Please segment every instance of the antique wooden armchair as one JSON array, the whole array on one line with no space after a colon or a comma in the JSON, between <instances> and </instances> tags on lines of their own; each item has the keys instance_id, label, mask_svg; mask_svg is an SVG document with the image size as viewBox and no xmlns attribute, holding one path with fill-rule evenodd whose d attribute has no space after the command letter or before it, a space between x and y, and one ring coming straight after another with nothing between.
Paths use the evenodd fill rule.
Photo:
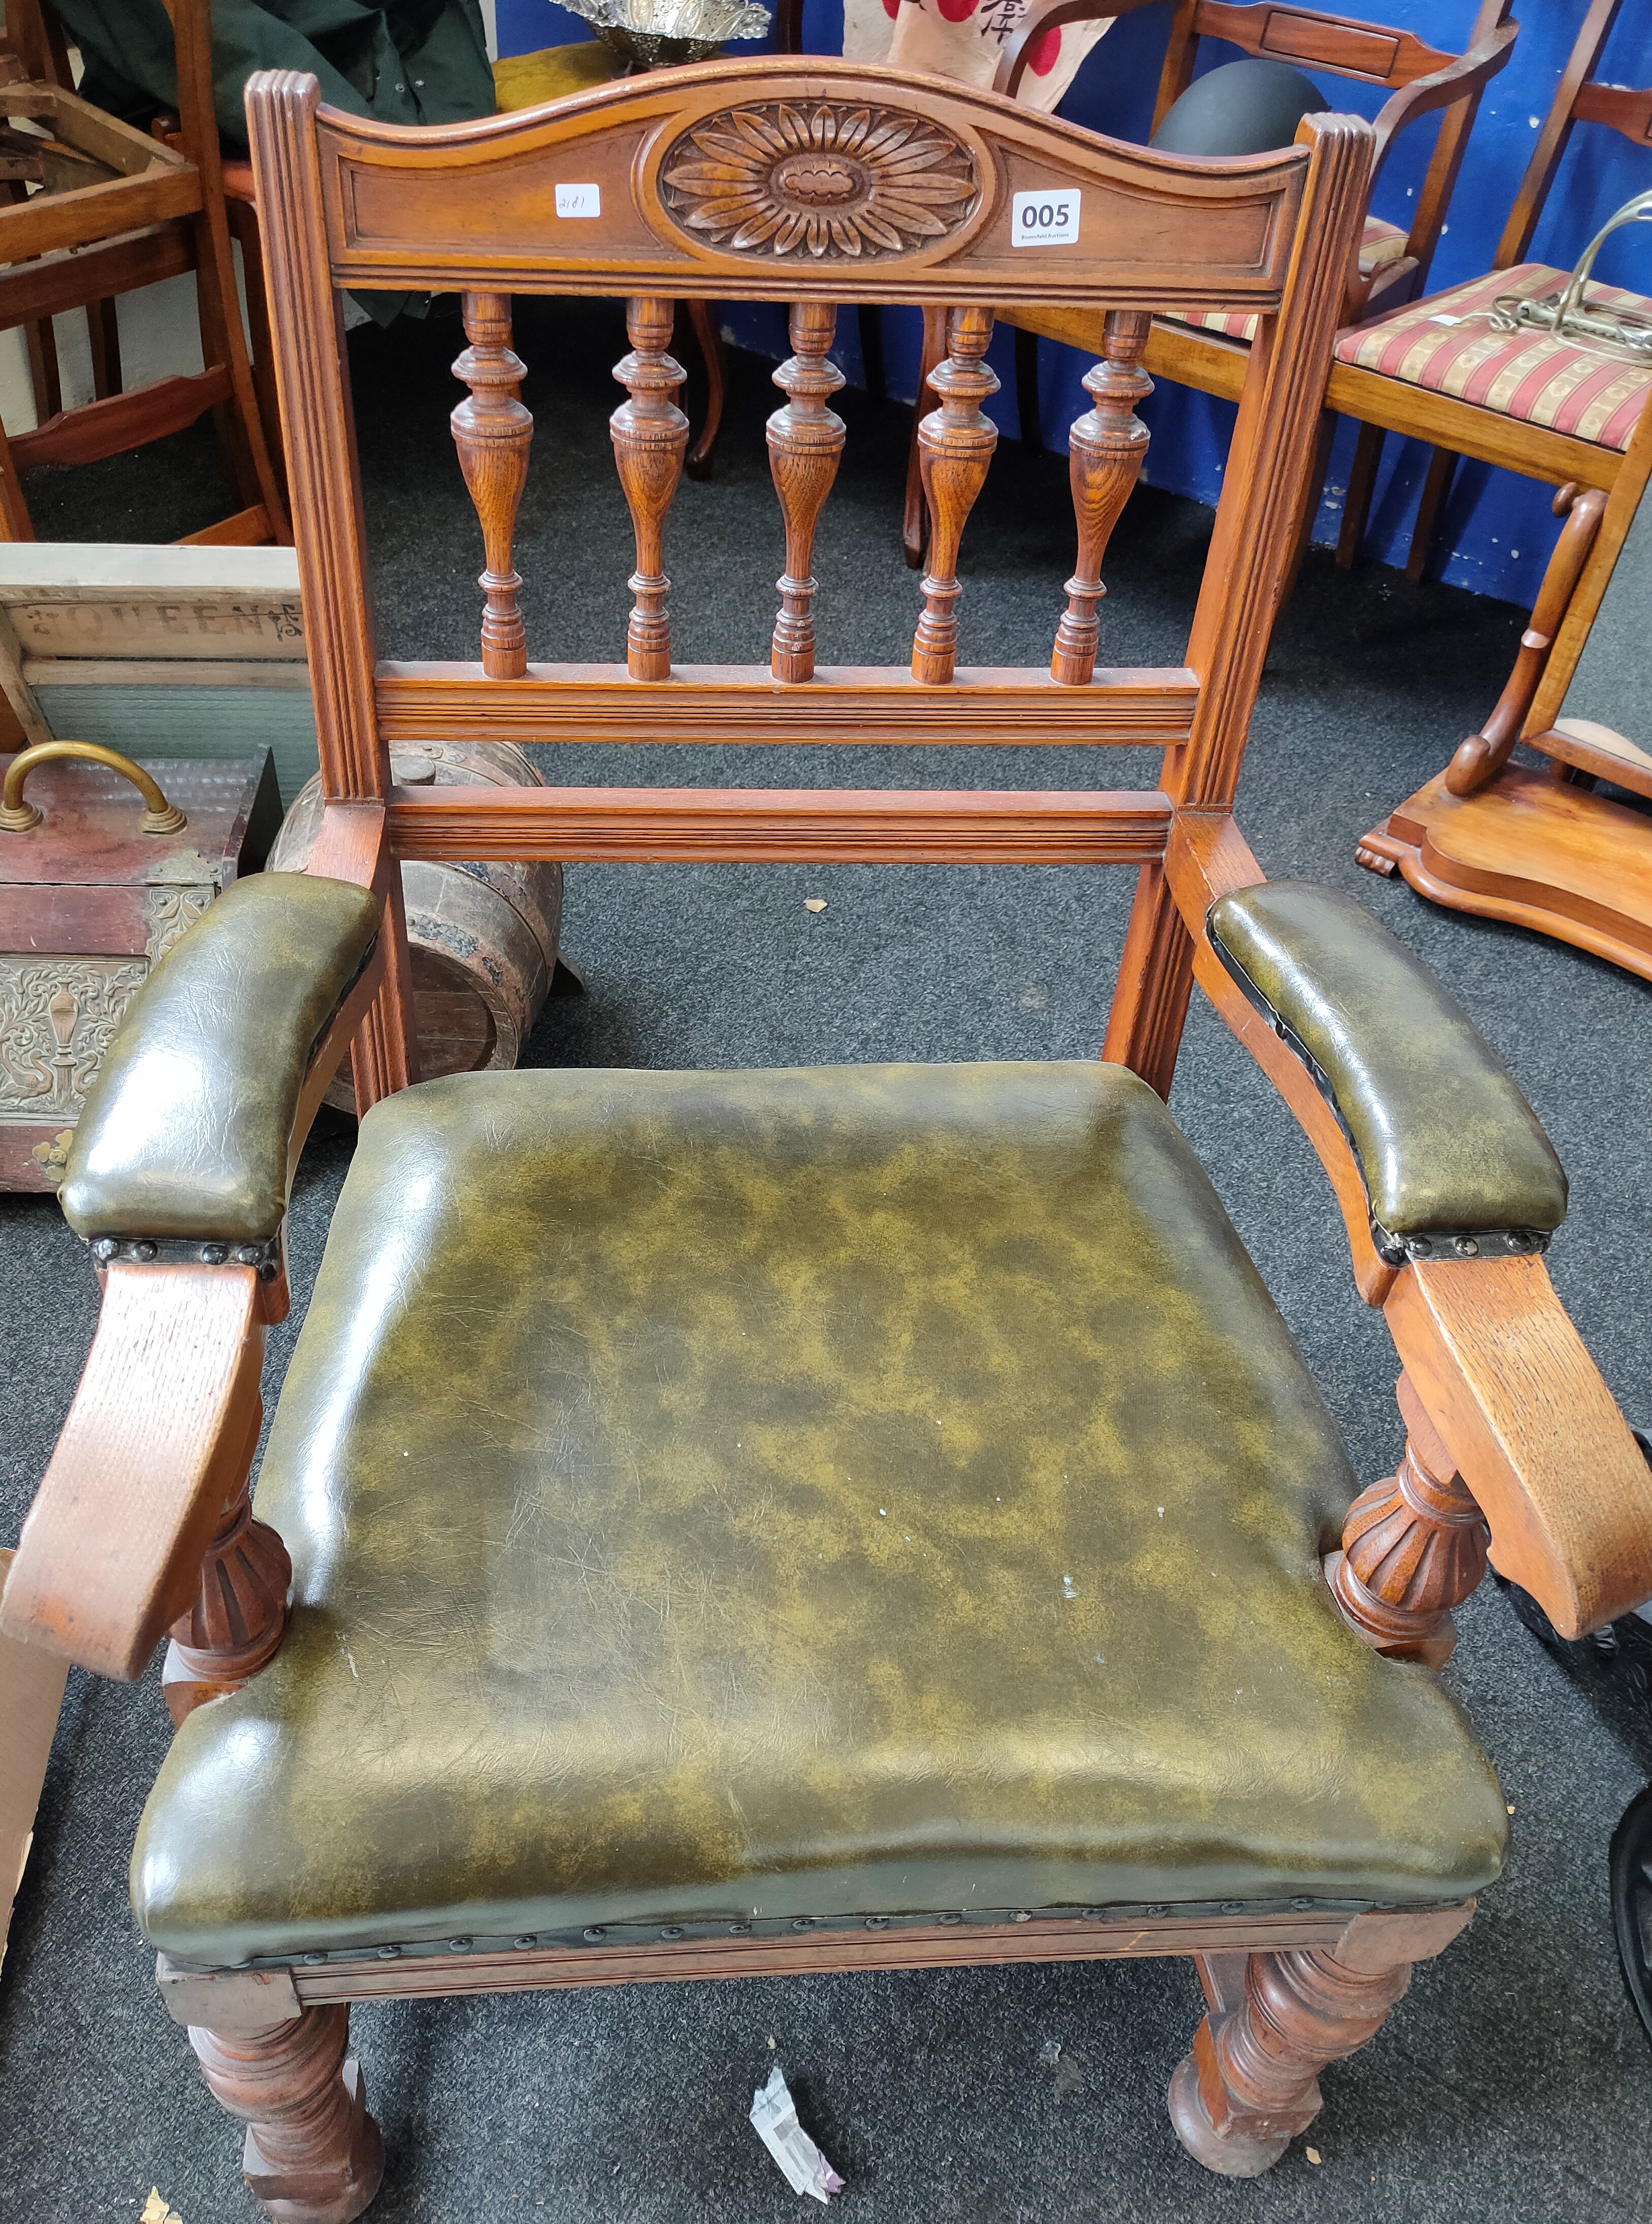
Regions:
<instances>
[{"instance_id":1,"label":"antique wooden armchair","mask_svg":"<svg viewBox=\"0 0 1652 2224\"><path fill-rule=\"evenodd\" d=\"M1175 15L1154 112L1154 130L1192 81L1201 39L1219 38L1249 54L1295 63L1319 81L1333 76L1390 89L1375 123L1376 144L1359 231L1349 262L1339 322L1356 331L1416 295L1427 280L1483 92L1510 60L1519 26L1510 20L1514 0L1480 0L1462 54L1454 54L1378 22L1265 0L1182 0ZM1235 401L1243 389L1256 319L1247 312L1207 312L1157 319L1144 360L1150 373ZM1373 215L1371 193L1399 135L1431 113L1441 117L1434 146L1408 230ZM1092 0L1049 0L1031 14L999 74L999 88L1014 96L1037 39L1053 26L1095 11ZM1062 305L1011 313L1008 319L1028 331L1091 351L1100 344L1094 321ZM1375 426L1362 424L1344 523L1359 502L1361 524L1369 501L1383 434ZM1308 504L1316 509L1335 418L1328 413L1319 429L1320 457L1304 490Z\"/></svg>"},{"instance_id":2,"label":"antique wooden armchair","mask_svg":"<svg viewBox=\"0 0 1652 2224\"><path fill-rule=\"evenodd\" d=\"M418 133L318 111L313 79L262 75L248 89L328 806L307 876L258 876L226 892L143 989L79 1132L62 1197L105 1283L98 1336L0 1602L0 1623L112 1676L138 1675L169 1627L166 1690L179 1727L134 1853L135 1905L211 2089L247 2125L246 2176L272 2215L337 2224L372 2198L381 2153L346 2034L352 1999L817 1970L1191 1953L1210 2007L1170 2091L1177 2135L1212 2170L1256 2175L1316 2113L1322 2067L1364 2042L1498 1872L1508 1825L1493 1774L1433 1673L1490 1550L1565 1632L1590 1628L1652 1590L1652 1477L1552 1291L1541 1254L1566 1203L1559 1165L1511 1079L1415 961L1346 898L1264 877L1233 823L1232 800L1360 209L1371 135L1358 119L1315 117L1279 155L1207 165L1107 142L984 94L842 64L766 60L661 73L505 118ZM1101 1060L1060 1065L493 1074L411 1086L399 856L1125 862L1140 876ZM1397 1475L1359 1495L1333 1425L1218 1200L1163 1107L1195 976L1302 1121L1333 1179L1361 1291L1393 1330L1409 1444ZM456 440L487 549L479 663L377 662L337 298L360 285L465 289ZM793 346L768 436L786 553L770 660L737 668L673 664L660 535L685 444L668 304L690 296L789 300ZM630 295L613 443L638 542L624 666L529 663L511 548L532 429L508 338L512 291ZM845 281L862 297L949 306L950 346L924 439L934 551L909 668L816 667L810 550L844 439L828 350ZM432 731L611 739L1163 744L1161 787L1147 793L394 788L388 751ZM989 304L1070 300L1107 323L1072 450L1079 552L1047 671L958 666L958 539L991 462ZM1139 468L1150 316L1210 308L1261 317L1185 667L1132 671L1096 663L1102 549ZM367 1115L250 1507L263 1332L287 1305L281 1234L289 1166L345 1043ZM1031 253L1009 245L1017 193L1074 198L1080 241Z\"/></svg>"}]
</instances>

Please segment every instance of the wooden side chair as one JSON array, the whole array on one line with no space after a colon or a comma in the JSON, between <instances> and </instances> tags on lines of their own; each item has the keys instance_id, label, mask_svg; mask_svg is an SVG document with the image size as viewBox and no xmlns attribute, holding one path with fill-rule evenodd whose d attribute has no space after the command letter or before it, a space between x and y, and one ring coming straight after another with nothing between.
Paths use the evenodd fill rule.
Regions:
<instances>
[{"instance_id":1,"label":"wooden side chair","mask_svg":"<svg viewBox=\"0 0 1652 2224\"><path fill-rule=\"evenodd\" d=\"M165 1687L179 1730L143 1818L132 1868L138 1918L212 2092L247 2127L245 2175L272 2217L340 2224L372 2199L382 2153L347 2036L351 2000L727 1975L1182 1953L1196 1957L1210 2009L1170 2087L1176 2136L1213 2170L1258 2175L1315 2116L1325 2065L1365 2042L1499 1872L1508 1819L1491 1769L1433 1673L1490 1551L1566 1633L1594 1627L1652 1590L1652 1475L1556 1299L1541 1255L1566 1206L1562 1172L1516 1084L1421 966L1346 898L1263 876L1233 821L1233 793L1357 234L1372 140L1357 118L1312 117L1291 149L1220 165L1152 157L967 89L835 62L768 59L659 73L489 122L413 132L319 110L312 79L262 74L248 87L327 805L307 875L255 876L224 894L140 993L77 1135L61 1195L104 1283L98 1336L0 1602L4 1629L125 1677L172 1632ZM1138 883L1100 1060L718 1073L554 1071L414 1081L397 860L445 856L1123 863ZM1163 1104L1195 978L1290 1104L1330 1172L1361 1291L1393 1331L1409 1444L1397 1475L1359 1494L1331 1420L1220 1203ZM486 552L479 661L379 662L337 296L361 287L461 288L468 335L452 429ZM518 292L627 296L614 452L637 536L624 664L530 661L511 547L532 437L508 304ZM788 300L792 344L767 432L785 559L767 658L734 668L675 661L661 538L686 442L670 304L688 298ZM972 745L1163 744L1161 785L1143 793L395 788L389 753L427 734ZM910 667L818 666L810 552L845 439L829 353L838 298L946 306L949 343L923 441L933 534ZM969 666L959 539L990 467L993 307L1056 301L1105 319L1105 350L1072 439L1077 563L1052 605L1048 669ZM1184 666L1122 670L1099 660L1104 548L1140 467L1151 316L1212 307L1261 318ZM346 1044L366 1118L250 1506L263 1333L287 1305L281 1231L292 1161ZM1012 250L1017 193L1070 193L1082 213L1074 244Z\"/></svg>"},{"instance_id":2,"label":"wooden side chair","mask_svg":"<svg viewBox=\"0 0 1652 2224\"><path fill-rule=\"evenodd\" d=\"M1569 335L1498 332L1491 316L1498 296L1539 297L1564 287L1569 274L1525 259L1546 198L1576 123L1602 124L1643 148L1652 132L1652 91L1603 83L1596 74L1623 0L1591 0L1487 274L1385 313L1340 337L1330 384L1331 407L1363 422L1345 511L1338 560L1354 561L1386 431L1435 443L1419 503L1407 570L1415 580L1423 576L1459 456L1470 456L1564 488L1598 489L1612 496L1598 547L1597 577L1604 578L1636 507L1652 458L1652 446L1636 438L1652 384L1652 358L1627 359L1623 352ZM1622 289L1593 284L1589 298L1652 316L1652 300Z\"/></svg>"},{"instance_id":3,"label":"wooden side chair","mask_svg":"<svg viewBox=\"0 0 1652 2224\"><path fill-rule=\"evenodd\" d=\"M1603 597L1594 557L1605 531L1607 495L1568 489L1564 526L1507 686L1485 727L1462 742L1448 766L1365 837L1357 856L1377 873L1399 871L1417 891L1446 906L1536 928L1652 980L1652 721L1647 715L1644 643L1652 597L1652 503L1643 501L1612 562ZM1600 604L1583 628L1575 606L1586 595Z\"/></svg>"},{"instance_id":4,"label":"wooden side chair","mask_svg":"<svg viewBox=\"0 0 1652 2224\"><path fill-rule=\"evenodd\" d=\"M1340 323L1359 329L1416 295L1427 280L1484 91L1510 60L1519 26L1510 20L1514 0L1479 0L1463 53L1432 46L1409 31L1309 7L1281 7L1273 0L1180 0L1172 26L1154 113L1155 130L1192 81L1201 40L1218 37L1249 54L1292 63L1319 80L1336 77L1390 89L1375 121L1376 148L1358 241L1346 275ZM1257 319L1234 312L1207 309L1157 319L1144 360L1151 374L1235 401L1242 392ZM1441 117L1434 148L1409 230L1373 214L1369 197L1400 134L1430 114ZM1088 9L1090 0L1047 0L1030 17L999 73L999 87L1013 97L1041 35ZM1096 345L1096 332L1069 308L1050 306L1010 319L1030 332L1090 351ZM1382 436L1372 426L1362 426L1348 502L1368 503ZM1318 462L1307 490L1302 533L1310 530L1335 422L1328 414L1318 431Z\"/></svg>"},{"instance_id":5,"label":"wooden side chair","mask_svg":"<svg viewBox=\"0 0 1652 2224\"><path fill-rule=\"evenodd\" d=\"M39 73L27 81L0 85L0 114L48 128L97 156L91 181L46 190L0 208L0 328L33 327L37 398L50 413L34 431L0 439L0 536L17 540L35 538L18 473L42 464L87 464L183 430L211 411L240 506L190 540L245 544L290 540L283 491L261 418L238 301L212 102L211 28L207 0L175 0L172 11L177 48L181 131L179 145L167 147L91 106L68 89L60 36L36 0L7 0L8 35ZM115 298L157 281L194 272L204 369L199 374L171 376L123 393ZM96 399L62 411L49 319L81 306L90 313ZM258 306L255 273L249 269L249 295Z\"/></svg>"}]
</instances>

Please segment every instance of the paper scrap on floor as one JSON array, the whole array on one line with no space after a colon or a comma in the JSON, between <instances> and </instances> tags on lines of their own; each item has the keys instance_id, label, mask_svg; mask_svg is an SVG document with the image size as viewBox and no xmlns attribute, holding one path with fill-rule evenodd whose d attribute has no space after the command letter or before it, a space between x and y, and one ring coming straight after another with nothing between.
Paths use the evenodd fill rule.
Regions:
<instances>
[{"instance_id":1,"label":"paper scrap on floor","mask_svg":"<svg viewBox=\"0 0 1652 2224\"><path fill-rule=\"evenodd\" d=\"M754 2093L750 2115L751 2122L795 2192L810 2195L823 2205L846 2184L798 2123L796 2107L781 2069L777 2063L764 2086Z\"/></svg>"}]
</instances>

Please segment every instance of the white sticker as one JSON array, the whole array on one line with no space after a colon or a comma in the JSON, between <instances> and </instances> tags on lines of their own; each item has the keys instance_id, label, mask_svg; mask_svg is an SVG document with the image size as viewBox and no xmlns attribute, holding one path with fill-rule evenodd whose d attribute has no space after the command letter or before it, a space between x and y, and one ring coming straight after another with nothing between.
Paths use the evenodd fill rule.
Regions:
<instances>
[{"instance_id":1,"label":"white sticker","mask_svg":"<svg viewBox=\"0 0 1652 2224\"><path fill-rule=\"evenodd\" d=\"M1081 194L1077 189L1055 188L1044 191L1016 193L1012 200L1012 246L1017 248L1078 243Z\"/></svg>"},{"instance_id":2,"label":"white sticker","mask_svg":"<svg viewBox=\"0 0 1652 2224\"><path fill-rule=\"evenodd\" d=\"M599 184L595 183L558 183L555 187L555 212L559 218L595 218L601 215L601 195Z\"/></svg>"}]
</instances>

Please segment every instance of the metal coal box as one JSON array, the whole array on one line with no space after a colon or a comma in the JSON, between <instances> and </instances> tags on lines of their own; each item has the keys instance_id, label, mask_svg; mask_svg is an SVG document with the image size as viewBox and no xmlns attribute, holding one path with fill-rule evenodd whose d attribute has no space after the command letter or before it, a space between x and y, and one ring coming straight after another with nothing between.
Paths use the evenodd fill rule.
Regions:
<instances>
[{"instance_id":1,"label":"metal coal box","mask_svg":"<svg viewBox=\"0 0 1652 2224\"><path fill-rule=\"evenodd\" d=\"M105 749L53 741L0 761L0 1190L48 1190L60 1181L72 1132L123 1009L150 970L227 884L262 865L281 821L280 794L268 751L216 761L147 756L142 768Z\"/></svg>"}]
</instances>

